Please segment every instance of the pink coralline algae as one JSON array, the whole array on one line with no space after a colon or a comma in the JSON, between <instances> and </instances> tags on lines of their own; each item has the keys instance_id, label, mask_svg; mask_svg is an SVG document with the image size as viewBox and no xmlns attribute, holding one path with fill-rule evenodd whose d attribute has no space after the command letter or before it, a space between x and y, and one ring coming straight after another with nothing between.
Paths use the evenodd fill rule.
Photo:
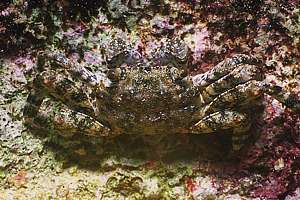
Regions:
<instances>
[{"instance_id":1,"label":"pink coralline algae","mask_svg":"<svg viewBox=\"0 0 300 200\"><path fill-rule=\"evenodd\" d=\"M208 49L209 45L209 43L208 39L209 33L207 29L208 28L204 28L200 31L196 31L194 38L195 45L194 52L193 56L194 60L198 61L201 60L201 59L203 55L205 50Z\"/></svg>"},{"instance_id":2,"label":"pink coralline algae","mask_svg":"<svg viewBox=\"0 0 300 200\"><path fill-rule=\"evenodd\" d=\"M21 76L22 74L20 73L24 72L26 73L30 71L34 68L35 64L32 57L28 55L28 56L23 57L19 57L13 62L20 68L17 68L15 72L16 72L15 76Z\"/></svg>"}]
</instances>

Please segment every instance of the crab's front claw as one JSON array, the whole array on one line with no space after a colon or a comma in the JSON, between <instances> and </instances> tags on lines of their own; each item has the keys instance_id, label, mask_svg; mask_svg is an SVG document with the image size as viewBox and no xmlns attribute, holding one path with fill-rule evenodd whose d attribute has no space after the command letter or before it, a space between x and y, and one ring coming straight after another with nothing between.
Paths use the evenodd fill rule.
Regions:
<instances>
[{"instance_id":1,"label":"crab's front claw","mask_svg":"<svg viewBox=\"0 0 300 200\"><path fill-rule=\"evenodd\" d=\"M58 102L52 99L47 99L44 97L54 95L58 96L58 93L55 93L55 88L62 90L62 88L57 87L45 89L45 85L43 90L43 91L35 89L31 91L27 99L27 102L23 110L24 122L26 126L31 128L38 129L44 129L56 132L64 136L71 136L77 133L84 133L85 135L96 136L107 136L111 132L109 128L103 125L95 119L95 115L91 105L87 98L84 95L84 93L78 90L74 90L74 86L68 85L69 90L65 90L65 94L64 99L60 98L55 99L66 103L66 105ZM74 101L79 98L86 98L86 101ZM65 99L70 97L73 96L72 101ZM74 107L74 110L69 109ZM82 112L78 112L79 109ZM50 90L52 91L45 91Z\"/></svg>"},{"instance_id":2,"label":"crab's front claw","mask_svg":"<svg viewBox=\"0 0 300 200\"><path fill-rule=\"evenodd\" d=\"M35 80L35 91L42 91L39 93L44 93L45 96L51 96L58 100L65 102L68 106L73 107L81 108L86 110L92 110L93 105L91 104L91 100L89 97L89 95L83 86L77 84L77 85L70 79L63 74L53 70L47 70L49 71L44 71L38 75L37 76Z\"/></svg>"},{"instance_id":3,"label":"crab's front claw","mask_svg":"<svg viewBox=\"0 0 300 200\"><path fill-rule=\"evenodd\" d=\"M63 104L55 101L50 100L42 102L43 103L35 117L31 119L30 123L26 123L31 127L37 129L47 129L47 131L54 132L59 134L65 137L70 137L76 134L80 134L90 136L106 136L111 135L111 130L93 118L85 114L71 110Z\"/></svg>"},{"instance_id":4,"label":"crab's front claw","mask_svg":"<svg viewBox=\"0 0 300 200\"><path fill-rule=\"evenodd\" d=\"M86 85L93 86L91 87L97 86L102 82L108 84L109 84L110 81L103 73L102 76L97 77L95 74L84 67L79 63L72 60L68 58L63 54L62 53L58 53L47 51L45 51L38 54L38 70L41 72L51 69L56 71L57 70L63 71L63 74L70 77L75 80L84 81Z\"/></svg>"}]
</instances>

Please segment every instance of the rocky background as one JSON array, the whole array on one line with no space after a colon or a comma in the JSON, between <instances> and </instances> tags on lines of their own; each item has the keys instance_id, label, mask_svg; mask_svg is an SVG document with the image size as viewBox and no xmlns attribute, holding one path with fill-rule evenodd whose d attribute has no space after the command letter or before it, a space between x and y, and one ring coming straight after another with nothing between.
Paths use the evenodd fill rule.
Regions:
<instances>
[{"instance_id":1,"label":"rocky background","mask_svg":"<svg viewBox=\"0 0 300 200\"><path fill-rule=\"evenodd\" d=\"M284 87L300 96L300 8L298 0L258 0L254 1L230 0L209 1L203 0L176 1L160 0L113 0L109 1L57 0L2 0L0 4L0 158L0 200L13 199L242 199L300 199L300 118L298 114L286 108L277 101L266 95L264 99L265 109L253 130L258 130L258 138L238 160L222 159L228 150L228 140L221 135L211 136L169 136L164 138L141 136L130 138L123 136L113 139L102 139L92 144L79 140L68 141L58 136L45 133L37 133L24 127L22 121L22 111L30 88L30 84L36 72L36 56L38 52L46 49L63 52L70 57L80 58L89 65L96 65L102 62L97 45L100 39L112 33L124 34L132 40L150 41L179 36L187 43L192 51L192 56L190 73L203 73L225 58L237 53L244 53L256 56L265 63L264 70L269 80Z\"/></svg>"}]
</instances>

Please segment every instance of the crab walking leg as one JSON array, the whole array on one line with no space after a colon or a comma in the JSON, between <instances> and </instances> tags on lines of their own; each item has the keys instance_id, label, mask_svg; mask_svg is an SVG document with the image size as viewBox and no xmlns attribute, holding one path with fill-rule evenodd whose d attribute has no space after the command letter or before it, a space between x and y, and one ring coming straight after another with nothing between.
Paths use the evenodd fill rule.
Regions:
<instances>
[{"instance_id":1,"label":"crab walking leg","mask_svg":"<svg viewBox=\"0 0 300 200\"><path fill-rule=\"evenodd\" d=\"M201 109L193 115L195 119L200 119L210 114L224 109L225 108L241 107L258 98L263 95L264 89L263 85L264 86L263 82L258 81L254 80L251 80L251 81L238 85L227 91L223 93L218 96L211 102L202 109Z\"/></svg>"},{"instance_id":2,"label":"crab walking leg","mask_svg":"<svg viewBox=\"0 0 300 200\"><path fill-rule=\"evenodd\" d=\"M197 75L193 77L193 81L196 87L201 87L199 88L205 87L209 85L230 73L240 65L245 64L260 66L261 65L259 61L254 57L253 57L246 55L241 54L237 54L231 58L228 58L216 65L213 69L208 71L205 73Z\"/></svg>"},{"instance_id":3,"label":"crab walking leg","mask_svg":"<svg viewBox=\"0 0 300 200\"><path fill-rule=\"evenodd\" d=\"M248 105L252 101L260 97L265 93L268 94L296 112L300 114L300 100L293 94L283 90L280 86L273 86L264 82L253 80L246 83L241 84L221 94L217 97L209 104L194 114L194 119L200 119L210 114L218 111L224 109L224 107L228 108L239 107L243 107L243 105Z\"/></svg>"},{"instance_id":4,"label":"crab walking leg","mask_svg":"<svg viewBox=\"0 0 300 200\"><path fill-rule=\"evenodd\" d=\"M207 133L211 133L224 130L231 129L233 130L232 141L233 150L238 151L243 145L246 139L248 139L248 135L247 132L250 128L250 124L249 120L246 115L238 112L226 110L222 111L220 111L211 114L202 119L194 125L191 128L192 133L196 134Z\"/></svg>"},{"instance_id":5,"label":"crab walking leg","mask_svg":"<svg viewBox=\"0 0 300 200\"><path fill-rule=\"evenodd\" d=\"M270 84L266 83L265 83L263 88L265 93L273 97L283 104L297 113L300 114L300 98L297 97L297 95L290 92L284 90L282 87L278 86L274 86Z\"/></svg>"},{"instance_id":6,"label":"crab walking leg","mask_svg":"<svg viewBox=\"0 0 300 200\"><path fill-rule=\"evenodd\" d=\"M106 136L111 135L111 130L100 123L93 118L85 114L71 110L65 105L61 103L54 101L50 99L45 99L40 108L39 111L35 117L33 123L32 122L33 127L37 127L46 129L52 131L56 132L64 137L68 137L72 136L77 133L90 136Z\"/></svg>"},{"instance_id":7,"label":"crab walking leg","mask_svg":"<svg viewBox=\"0 0 300 200\"><path fill-rule=\"evenodd\" d=\"M245 83L251 80L262 80L263 78L262 73L259 68L258 66L254 65L244 64L246 65L241 65L228 74L219 79L218 80L202 89L202 91L200 87L200 96L203 100L202 99L203 103L208 103L212 101L216 97L226 91L237 86L237 85Z\"/></svg>"},{"instance_id":8,"label":"crab walking leg","mask_svg":"<svg viewBox=\"0 0 300 200\"><path fill-rule=\"evenodd\" d=\"M233 128L237 130L245 130L249 126L248 119L244 114L233 111L225 110L223 111L219 111L211 114L205 117L199 121L194 125L191 127L192 133L211 133L217 131L229 129Z\"/></svg>"},{"instance_id":9,"label":"crab walking leg","mask_svg":"<svg viewBox=\"0 0 300 200\"><path fill-rule=\"evenodd\" d=\"M44 97L42 93L35 90L34 90L30 92L27 98L26 104L25 105L23 109L24 123L28 126L29 126L33 123L34 119L36 116L42 103L44 99Z\"/></svg>"}]
</instances>

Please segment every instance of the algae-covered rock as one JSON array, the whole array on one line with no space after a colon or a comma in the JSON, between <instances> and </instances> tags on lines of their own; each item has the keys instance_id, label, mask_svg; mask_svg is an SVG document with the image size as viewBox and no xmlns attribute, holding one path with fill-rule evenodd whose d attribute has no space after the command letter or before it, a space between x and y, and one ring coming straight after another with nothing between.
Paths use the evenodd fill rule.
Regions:
<instances>
[{"instance_id":1,"label":"algae-covered rock","mask_svg":"<svg viewBox=\"0 0 300 200\"><path fill-rule=\"evenodd\" d=\"M24 126L23 110L34 79L39 72L38 55L46 51L62 53L73 62L85 63L86 68L93 69L104 62L103 47L109 37L125 37L133 43L136 51L144 53L161 46L159 42L178 37L187 44L191 54L189 74L204 73L226 58L238 53L253 55L263 62L263 69L270 83L279 84L285 90L300 96L299 74L299 1L159 1L155 0L143 1L37 1L20 0L0 2L0 199L178 199L296 199L299 195L300 175L299 166L300 152L299 145L300 121L299 114L292 111L266 94L261 101L265 108L254 128L259 133L255 141L244 151L239 159L232 160L225 157L229 153L230 139L222 135L190 136L186 135L164 136L120 136L113 138L76 137L70 138L40 130L31 130ZM294 103L290 98L289 105Z\"/></svg>"}]
</instances>

